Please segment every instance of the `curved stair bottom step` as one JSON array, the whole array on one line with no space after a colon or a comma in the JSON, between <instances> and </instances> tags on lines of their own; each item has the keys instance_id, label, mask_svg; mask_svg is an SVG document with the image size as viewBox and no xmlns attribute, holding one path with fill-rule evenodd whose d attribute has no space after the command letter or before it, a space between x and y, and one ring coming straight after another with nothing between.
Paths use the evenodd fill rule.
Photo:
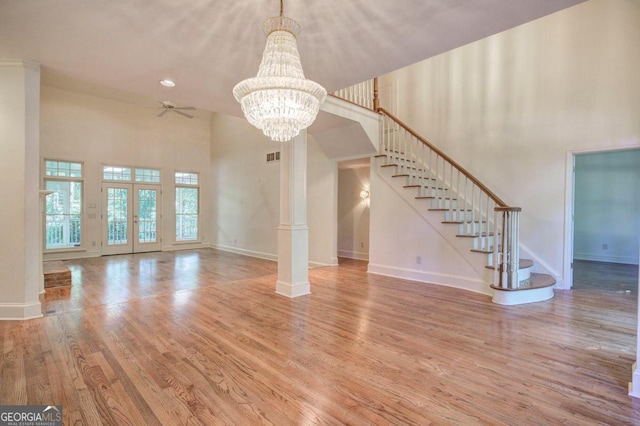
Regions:
<instances>
[{"instance_id":1,"label":"curved stair bottom step","mask_svg":"<svg viewBox=\"0 0 640 426\"><path fill-rule=\"evenodd\" d=\"M491 285L493 292L493 303L504 305L515 305L538 302L544 301L553 298L554 294L553 290L555 283L555 279L549 275L532 273L530 279L524 280L520 283L522 286L516 289L501 289Z\"/></svg>"}]
</instances>

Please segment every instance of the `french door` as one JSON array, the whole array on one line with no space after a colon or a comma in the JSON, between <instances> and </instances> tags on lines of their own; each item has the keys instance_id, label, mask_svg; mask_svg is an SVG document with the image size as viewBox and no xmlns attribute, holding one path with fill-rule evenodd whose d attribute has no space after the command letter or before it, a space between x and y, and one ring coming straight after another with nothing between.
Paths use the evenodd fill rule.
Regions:
<instances>
[{"instance_id":1,"label":"french door","mask_svg":"<svg viewBox=\"0 0 640 426\"><path fill-rule=\"evenodd\" d=\"M103 230L102 247L102 255L147 252L161 250L161 228L160 224L161 218L160 210L161 202L161 193L160 186L156 185L125 183L104 183L102 187L103 200L102 225Z\"/></svg>"}]
</instances>

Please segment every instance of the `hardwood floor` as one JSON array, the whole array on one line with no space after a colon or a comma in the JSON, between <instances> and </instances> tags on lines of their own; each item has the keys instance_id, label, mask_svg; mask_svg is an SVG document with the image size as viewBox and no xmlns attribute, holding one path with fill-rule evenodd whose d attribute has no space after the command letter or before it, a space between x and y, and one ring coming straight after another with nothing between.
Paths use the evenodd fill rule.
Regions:
<instances>
[{"instance_id":1,"label":"hardwood floor","mask_svg":"<svg viewBox=\"0 0 640 426\"><path fill-rule=\"evenodd\" d=\"M637 295L590 290L558 291L551 301L513 307L492 304L489 297L450 288L366 274L364 263L349 261L337 267L311 269L312 295L291 300L274 294L276 263L210 250L108 257L67 262L75 278L71 291L47 291L44 318L22 322L0 322L0 404L63 404L64 424L235 425L263 424L284 425L338 424L577 425L640 425L640 401L625 395L635 356Z\"/></svg>"},{"instance_id":2,"label":"hardwood floor","mask_svg":"<svg viewBox=\"0 0 640 426\"><path fill-rule=\"evenodd\" d=\"M579 290L585 289L598 290L603 292L626 293L637 295L638 287L638 265L578 260L573 261L574 267L573 288Z\"/></svg>"}]
</instances>

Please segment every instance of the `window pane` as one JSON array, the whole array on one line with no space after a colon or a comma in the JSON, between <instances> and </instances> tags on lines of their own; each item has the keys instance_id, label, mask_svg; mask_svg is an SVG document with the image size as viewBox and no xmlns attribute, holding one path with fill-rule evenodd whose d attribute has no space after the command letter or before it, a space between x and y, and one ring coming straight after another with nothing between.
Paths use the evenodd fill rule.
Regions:
<instances>
[{"instance_id":1,"label":"window pane","mask_svg":"<svg viewBox=\"0 0 640 426\"><path fill-rule=\"evenodd\" d=\"M160 183L160 170L136 168L135 171L135 182L141 182Z\"/></svg>"},{"instance_id":2,"label":"window pane","mask_svg":"<svg viewBox=\"0 0 640 426\"><path fill-rule=\"evenodd\" d=\"M180 241L197 240L198 236L198 188L194 188L176 187L176 240Z\"/></svg>"},{"instance_id":3,"label":"window pane","mask_svg":"<svg viewBox=\"0 0 640 426\"><path fill-rule=\"evenodd\" d=\"M45 216L45 248L49 249L75 247L79 247L81 242L82 183L77 181L46 181L46 189L54 192L46 197Z\"/></svg>"},{"instance_id":4,"label":"window pane","mask_svg":"<svg viewBox=\"0 0 640 426\"><path fill-rule=\"evenodd\" d=\"M124 181L132 181L132 170L130 167L108 166L103 166L103 180Z\"/></svg>"},{"instance_id":5,"label":"window pane","mask_svg":"<svg viewBox=\"0 0 640 426\"><path fill-rule=\"evenodd\" d=\"M176 172L175 175L175 184L197 185L198 183L198 174L196 173Z\"/></svg>"},{"instance_id":6,"label":"window pane","mask_svg":"<svg viewBox=\"0 0 640 426\"><path fill-rule=\"evenodd\" d=\"M67 162L50 160L45 160L45 176L70 177L82 177L82 163Z\"/></svg>"}]
</instances>

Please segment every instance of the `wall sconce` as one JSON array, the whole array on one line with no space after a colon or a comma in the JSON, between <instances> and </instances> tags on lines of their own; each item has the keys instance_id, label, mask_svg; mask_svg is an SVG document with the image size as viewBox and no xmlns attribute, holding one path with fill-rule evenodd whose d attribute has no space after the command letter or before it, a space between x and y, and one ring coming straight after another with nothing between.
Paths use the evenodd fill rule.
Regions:
<instances>
[{"instance_id":1,"label":"wall sconce","mask_svg":"<svg viewBox=\"0 0 640 426\"><path fill-rule=\"evenodd\" d=\"M360 197L364 203L365 202L369 197L370 196L369 191L365 190L362 190L360 193Z\"/></svg>"}]
</instances>

